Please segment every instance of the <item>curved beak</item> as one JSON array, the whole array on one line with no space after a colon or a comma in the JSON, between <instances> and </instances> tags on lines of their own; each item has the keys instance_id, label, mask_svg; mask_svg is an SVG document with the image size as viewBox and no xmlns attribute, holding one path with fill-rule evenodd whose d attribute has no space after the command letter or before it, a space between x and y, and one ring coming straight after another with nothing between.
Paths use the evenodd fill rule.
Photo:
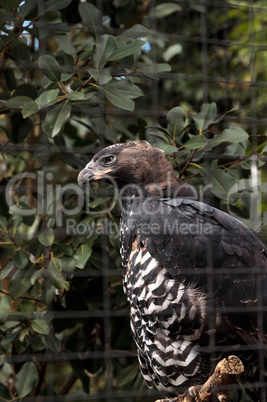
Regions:
<instances>
[{"instance_id":1,"label":"curved beak","mask_svg":"<svg viewBox=\"0 0 267 402\"><path fill-rule=\"evenodd\" d=\"M80 187L83 187L87 184L85 183L89 183L93 181L94 181L94 173L92 169L89 169L85 168L79 173L78 178L78 183Z\"/></svg>"},{"instance_id":2,"label":"curved beak","mask_svg":"<svg viewBox=\"0 0 267 402\"><path fill-rule=\"evenodd\" d=\"M112 171L112 169L110 169L102 171L96 171L93 169L89 167L90 168L85 168L79 173L78 178L78 183L80 187L84 187L86 184L97 180L104 179L106 175Z\"/></svg>"}]
</instances>

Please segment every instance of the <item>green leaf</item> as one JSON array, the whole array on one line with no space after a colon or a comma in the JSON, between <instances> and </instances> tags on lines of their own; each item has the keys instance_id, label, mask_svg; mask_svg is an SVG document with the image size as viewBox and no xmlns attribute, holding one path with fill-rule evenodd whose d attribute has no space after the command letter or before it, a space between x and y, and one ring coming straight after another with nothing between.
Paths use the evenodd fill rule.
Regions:
<instances>
[{"instance_id":1,"label":"green leaf","mask_svg":"<svg viewBox=\"0 0 267 402\"><path fill-rule=\"evenodd\" d=\"M177 43L167 48L167 50L163 53L162 57L163 56L164 61L168 62L175 56L182 53L183 50L182 45Z\"/></svg>"},{"instance_id":2,"label":"green leaf","mask_svg":"<svg viewBox=\"0 0 267 402\"><path fill-rule=\"evenodd\" d=\"M233 126L233 125L229 127L230 128L224 130L209 141L209 145L212 147L224 142L237 143L239 143L248 139L249 135L248 134L245 130L238 126Z\"/></svg>"},{"instance_id":3,"label":"green leaf","mask_svg":"<svg viewBox=\"0 0 267 402\"><path fill-rule=\"evenodd\" d=\"M204 104L201 106L201 110L199 114L198 114L194 117L194 121L197 128L200 132L202 135L202 132L208 128L211 123L214 123L217 112L217 107L215 102L214 102L210 104Z\"/></svg>"},{"instance_id":4,"label":"green leaf","mask_svg":"<svg viewBox=\"0 0 267 402\"><path fill-rule=\"evenodd\" d=\"M198 149L203 147L207 145L208 144L208 140L202 135L196 135L189 139L184 145L187 149Z\"/></svg>"},{"instance_id":5,"label":"green leaf","mask_svg":"<svg viewBox=\"0 0 267 402\"><path fill-rule=\"evenodd\" d=\"M185 126L186 116L182 108L180 107L175 107L168 112L166 117L167 121L168 129L171 134L174 138L183 130Z\"/></svg>"},{"instance_id":6,"label":"green leaf","mask_svg":"<svg viewBox=\"0 0 267 402\"><path fill-rule=\"evenodd\" d=\"M59 258L52 258L49 265L48 269L50 273L50 276L52 284L58 289L62 290L64 289L69 290L70 285L69 284L63 277L62 272L61 262Z\"/></svg>"},{"instance_id":7,"label":"green leaf","mask_svg":"<svg viewBox=\"0 0 267 402\"><path fill-rule=\"evenodd\" d=\"M24 269L28 262L28 254L23 250L18 250L15 254L14 258L14 262L18 267Z\"/></svg>"},{"instance_id":8,"label":"green leaf","mask_svg":"<svg viewBox=\"0 0 267 402\"><path fill-rule=\"evenodd\" d=\"M54 334L50 332L49 334L45 336L45 340L47 347L55 353L57 354L61 352L62 347L62 343L61 342Z\"/></svg>"},{"instance_id":9,"label":"green leaf","mask_svg":"<svg viewBox=\"0 0 267 402\"><path fill-rule=\"evenodd\" d=\"M45 13L49 13L53 11L56 11L64 9L70 4L72 0L50 0L44 3ZM28 0L26 0L27 3Z\"/></svg>"},{"instance_id":10,"label":"green leaf","mask_svg":"<svg viewBox=\"0 0 267 402\"><path fill-rule=\"evenodd\" d=\"M48 112L46 116L46 118L42 126L44 131L50 136L53 138L55 136L61 131L62 127L68 120L70 116L71 112L71 106L67 101L59 104Z\"/></svg>"},{"instance_id":11,"label":"green leaf","mask_svg":"<svg viewBox=\"0 0 267 402\"><path fill-rule=\"evenodd\" d=\"M113 53L117 47L117 42L114 36L105 34L100 37L98 41L95 45L93 53L93 64L96 69L102 69L106 62Z\"/></svg>"},{"instance_id":12,"label":"green leaf","mask_svg":"<svg viewBox=\"0 0 267 402\"><path fill-rule=\"evenodd\" d=\"M146 132L149 137L151 135L161 139L168 144L170 144L171 135L170 134L166 129L155 123L150 123L146 128Z\"/></svg>"},{"instance_id":13,"label":"green leaf","mask_svg":"<svg viewBox=\"0 0 267 402\"><path fill-rule=\"evenodd\" d=\"M111 55L109 58L110 61L120 60L128 56L133 54L145 44L145 42L141 40L136 40L132 42L131 43L119 46Z\"/></svg>"},{"instance_id":14,"label":"green leaf","mask_svg":"<svg viewBox=\"0 0 267 402\"><path fill-rule=\"evenodd\" d=\"M214 124L216 124L222 120L223 120L224 117L228 114L233 112L234 111L238 110L239 106L238 108L238 105L235 106L231 109L230 110L225 112L224 114L214 121Z\"/></svg>"},{"instance_id":15,"label":"green leaf","mask_svg":"<svg viewBox=\"0 0 267 402\"><path fill-rule=\"evenodd\" d=\"M76 267L83 269L91 255L92 251L92 250L91 246L85 244L80 246L74 255L75 263Z\"/></svg>"},{"instance_id":16,"label":"green leaf","mask_svg":"<svg viewBox=\"0 0 267 402\"><path fill-rule=\"evenodd\" d=\"M55 104L58 99L58 95L59 91L58 89L51 89L53 90L44 91L35 101L39 108L40 109L50 106L54 104Z\"/></svg>"},{"instance_id":17,"label":"green leaf","mask_svg":"<svg viewBox=\"0 0 267 402\"><path fill-rule=\"evenodd\" d=\"M156 74L158 74L162 72L167 72L171 71L171 67L169 64L165 63L152 64L150 63L138 63L138 70L139 70L146 76L154 79Z\"/></svg>"},{"instance_id":18,"label":"green leaf","mask_svg":"<svg viewBox=\"0 0 267 402\"><path fill-rule=\"evenodd\" d=\"M110 70L106 69L99 69L101 70L94 69L90 68L92 69L88 69L89 74L92 75L96 82L100 85L104 85L112 80L112 76L111 75Z\"/></svg>"},{"instance_id":19,"label":"green leaf","mask_svg":"<svg viewBox=\"0 0 267 402\"><path fill-rule=\"evenodd\" d=\"M39 242L45 246L49 246L48 247L52 245L54 241L54 232L52 228L47 228L40 233L38 237Z\"/></svg>"},{"instance_id":20,"label":"green leaf","mask_svg":"<svg viewBox=\"0 0 267 402\"><path fill-rule=\"evenodd\" d=\"M9 312L10 306L10 300L9 296L5 295L1 295L0 298L0 324L3 325L6 321Z\"/></svg>"},{"instance_id":21,"label":"green leaf","mask_svg":"<svg viewBox=\"0 0 267 402\"><path fill-rule=\"evenodd\" d=\"M37 6L37 4L38 0L26 0L19 8L19 13L22 18L24 18L32 12Z\"/></svg>"},{"instance_id":22,"label":"green leaf","mask_svg":"<svg viewBox=\"0 0 267 402\"><path fill-rule=\"evenodd\" d=\"M70 274L75 270L75 259L72 255L71 257L63 256L61 259L63 270L65 273Z\"/></svg>"},{"instance_id":23,"label":"green leaf","mask_svg":"<svg viewBox=\"0 0 267 402\"><path fill-rule=\"evenodd\" d=\"M9 312L10 304L10 299L8 295L4 295L2 296L1 294L0 299L0 311L1 315L3 313L7 313Z\"/></svg>"},{"instance_id":24,"label":"green leaf","mask_svg":"<svg viewBox=\"0 0 267 402\"><path fill-rule=\"evenodd\" d=\"M76 55L76 50L70 38L66 35L55 36L55 40L59 48L63 50L66 53L70 55Z\"/></svg>"},{"instance_id":25,"label":"green leaf","mask_svg":"<svg viewBox=\"0 0 267 402\"><path fill-rule=\"evenodd\" d=\"M14 274L9 284L9 291L10 295L14 300L21 296L25 294L31 286L30 278L27 275L27 271L19 270Z\"/></svg>"},{"instance_id":26,"label":"green leaf","mask_svg":"<svg viewBox=\"0 0 267 402\"><path fill-rule=\"evenodd\" d=\"M46 89L50 87L54 87L53 88L57 85L55 83L50 80L45 76L44 75L41 79L41 83L42 87Z\"/></svg>"},{"instance_id":27,"label":"green leaf","mask_svg":"<svg viewBox=\"0 0 267 402\"><path fill-rule=\"evenodd\" d=\"M10 261L4 268L0 270L0 280L2 280L8 277L9 275L12 271L14 267L14 261Z\"/></svg>"},{"instance_id":28,"label":"green leaf","mask_svg":"<svg viewBox=\"0 0 267 402\"><path fill-rule=\"evenodd\" d=\"M23 118L25 119L30 116L38 112L38 104L37 106L36 102L29 102L28 104L27 102L23 109L21 113L22 113Z\"/></svg>"},{"instance_id":29,"label":"green leaf","mask_svg":"<svg viewBox=\"0 0 267 402\"><path fill-rule=\"evenodd\" d=\"M110 102L114 105L122 109L130 111L133 111L135 107L134 101L127 97L119 90L115 88L108 83L100 88L104 91L105 95Z\"/></svg>"},{"instance_id":30,"label":"green leaf","mask_svg":"<svg viewBox=\"0 0 267 402\"><path fill-rule=\"evenodd\" d=\"M119 90L122 95L127 97L131 99L135 99L136 98L144 95L143 91L136 85L131 82L130 80L126 79L117 80L113 79L109 84L108 86L111 90L111 88Z\"/></svg>"},{"instance_id":31,"label":"green leaf","mask_svg":"<svg viewBox=\"0 0 267 402\"><path fill-rule=\"evenodd\" d=\"M84 98L84 91L81 91L77 92L72 92L68 94L67 93L66 99L73 101L78 100L83 100Z\"/></svg>"},{"instance_id":32,"label":"green leaf","mask_svg":"<svg viewBox=\"0 0 267 402\"><path fill-rule=\"evenodd\" d=\"M213 169L207 174L209 174L209 178L212 185L212 192L217 196L220 198L227 200L229 191L236 183L235 179L232 176L221 169Z\"/></svg>"},{"instance_id":33,"label":"green leaf","mask_svg":"<svg viewBox=\"0 0 267 402\"><path fill-rule=\"evenodd\" d=\"M30 279L32 285L34 285L36 281L40 279L42 276L44 272L44 271L40 269L40 270L35 271L32 275Z\"/></svg>"},{"instance_id":34,"label":"green leaf","mask_svg":"<svg viewBox=\"0 0 267 402\"><path fill-rule=\"evenodd\" d=\"M169 2L165 2L167 3L163 3L156 6L153 14L154 14L156 18L160 19L170 15L176 12L181 11L181 6L175 3Z\"/></svg>"},{"instance_id":35,"label":"green leaf","mask_svg":"<svg viewBox=\"0 0 267 402\"><path fill-rule=\"evenodd\" d=\"M174 153L178 151L177 147L173 145L166 145L165 143L159 142L161 143L155 143L154 146L160 149L165 152L164 153L165 155L169 155Z\"/></svg>"},{"instance_id":36,"label":"green leaf","mask_svg":"<svg viewBox=\"0 0 267 402\"><path fill-rule=\"evenodd\" d=\"M31 324L32 329L37 333L41 334L46 335L48 334L50 330L49 326L47 322L47 320L41 319L35 319L37 320L33 320Z\"/></svg>"},{"instance_id":37,"label":"green leaf","mask_svg":"<svg viewBox=\"0 0 267 402\"><path fill-rule=\"evenodd\" d=\"M58 246L59 250L63 252L65 254L63 255L72 256L73 254L73 249L70 245L66 244L62 243L64 244L58 244Z\"/></svg>"},{"instance_id":38,"label":"green leaf","mask_svg":"<svg viewBox=\"0 0 267 402\"><path fill-rule=\"evenodd\" d=\"M29 104L30 103L34 103L34 102L30 97L24 96L17 96L13 98L10 98L7 102L6 100L6 105L8 108L17 109L23 109L25 105Z\"/></svg>"},{"instance_id":39,"label":"green leaf","mask_svg":"<svg viewBox=\"0 0 267 402\"><path fill-rule=\"evenodd\" d=\"M150 35L151 33L151 31L143 25L137 24L124 31L121 35L123 37L127 37L136 39L137 38L146 37Z\"/></svg>"},{"instance_id":40,"label":"green leaf","mask_svg":"<svg viewBox=\"0 0 267 402\"><path fill-rule=\"evenodd\" d=\"M80 16L87 27L88 31L92 34L95 39L97 39L98 35L98 33L102 31L103 29L103 21L101 12L93 5L92 4L83 2L79 4L78 8Z\"/></svg>"},{"instance_id":41,"label":"green leaf","mask_svg":"<svg viewBox=\"0 0 267 402\"><path fill-rule=\"evenodd\" d=\"M50 81L55 82L59 82L61 78L61 70L60 66L54 57L50 55L43 55L39 57L38 62L39 67L43 73Z\"/></svg>"},{"instance_id":42,"label":"green leaf","mask_svg":"<svg viewBox=\"0 0 267 402\"><path fill-rule=\"evenodd\" d=\"M7 218L5 217L0 215L0 227L5 230L7 226Z\"/></svg>"},{"instance_id":43,"label":"green leaf","mask_svg":"<svg viewBox=\"0 0 267 402\"><path fill-rule=\"evenodd\" d=\"M23 365L19 371L16 375L16 388L18 396L21 398L26 396L33 390L37 383L39 377L38 372L36 365L32 362L28 362L23 364Z\"/></svg>"}]
</instances>

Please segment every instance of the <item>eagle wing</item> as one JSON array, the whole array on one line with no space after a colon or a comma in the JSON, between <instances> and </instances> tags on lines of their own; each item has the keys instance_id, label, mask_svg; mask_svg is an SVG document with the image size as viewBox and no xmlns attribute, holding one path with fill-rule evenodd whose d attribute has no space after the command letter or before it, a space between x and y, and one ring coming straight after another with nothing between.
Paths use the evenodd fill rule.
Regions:
<instances>
[{"instance_id":1,"label":"eagle wing","mask_svg":"<svg viewBox=\"0 0 267 402\"><path fill-rule=\"evenodd\" d=\"M172 199L168 200L148 200L142 207L145 211L138 212L137 225L140 238L148 251L160 264L166 268L172 277L183 281L185 285L194 283L195 288L210 295L220 307L227 319L233 326L255 334L263 327L264 333L267 333L267 251L265 246L248 228L235 218L215 208L203 203L191 200L179 199Z\"/></svg>"}]
</instances>

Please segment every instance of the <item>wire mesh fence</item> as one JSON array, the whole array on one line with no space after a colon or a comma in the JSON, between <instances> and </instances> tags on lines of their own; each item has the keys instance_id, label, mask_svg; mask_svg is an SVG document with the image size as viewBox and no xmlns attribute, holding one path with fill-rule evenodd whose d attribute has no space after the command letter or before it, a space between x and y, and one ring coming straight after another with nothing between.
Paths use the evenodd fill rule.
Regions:
<instances>
[{"instance_id":1,"label":"wire mesh fence","mask_svg":"<svg viewBox=\"0 0 267 402\"><path fill-rule=\"evenodd\" d=\"M53 401L152 401L163 396L154 388L148 389L140 373L129 321L129 305L123 292L119 240L120 203L115 189L108 184L92 184L86 192L77 185L78 173L98 151L109 145L134 140L144 140L164 151L177 176L194 187L196 200L204 201L229 213L246 223L266 245L266 163L267 47L265 35L267 16L265 1L205 1L110 0L82 1L39 0L13 1L0 1L1 42L0 137L0 226L1 230L0 345L0 400ZM245 310L255 315L261 336L252 349L258 352L259 378L255 370L255 380L231 386L231 401L266 400L266 383L264 379L266 346L264 335L266 285L262 280L262 271L254 267L255 283L258 305ZM202 352L209 352L215 363L218 354L235 354L236 346L221 344L215 349L216 338L212 336ZM208 289L213 295L217 276L225 272L204 272L209 279ZM242 314L238 306L222 308L221 314ZM214 308L210 305L209 329L214 330ZM237 350L247 352L249 362L251 349L243 341ZM174 131L171 111L176 114L180 130ZM244 267L238 273L245 281L250 271ZM191 267L187 267L187 275L195 274ZM226 139L214 140L223 132Z\"/></svg>"}]
</instances>

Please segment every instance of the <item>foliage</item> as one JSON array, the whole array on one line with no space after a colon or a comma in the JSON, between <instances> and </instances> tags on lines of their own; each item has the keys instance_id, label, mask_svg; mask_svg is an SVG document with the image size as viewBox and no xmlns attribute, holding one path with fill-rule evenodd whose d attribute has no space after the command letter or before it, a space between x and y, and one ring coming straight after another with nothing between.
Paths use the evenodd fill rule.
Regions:
<instances>
[{"instance_id":1,"label":"foliage","mask_svg":"<svg viewBox=\"0 0 267 402\"><path fill-rule=\"evenodd\" d=\"M267 191L263 172L262 183L251 181L250 175L265 165L264 153L267 149L264 127L260 122L255 133L249 119L253 111L246 107L237 109L237 103L246 104L252 95L245 91L229 93L231 82L211 82L209 89L210 100L203 101L204 86L191 77L201 69L201 42L180 42L168 34L177 33L176 22L179 17L179 34L195 36L199 27L199 17L204 14L202 6L185 6L183 2L157 2L155 6L144 0L106 0L98 10L96 2L77 2L69 0L25 1L10 0L0 2L1 50L0 139L1 143L0 244L1 265L0 312L1 325L0 398L8 400L19 397L70 393L75 401L88 393L101 393L110 388L125 392L125 401L135 400L127 390L148 392L139 372L129 328L127 304L121 287L118 231L119 207L113 203L114 191L107 186L95 186L85 196L76 183L78 172L100 148L106 145L137 138L147 140L164 151L179 176L197 188L196 196L233 213L258 232L262 222L254 207L265 209L266 201L260 194ZM218 67L218 75L223 73L222 58L227 53L231 62L228 67L233 81L243 48L208 45L208 77L214 77L214 65ZM217 42L227 17L230 22L226 35L234 41L249 21L231 9L220 21L217 27L210 30L219 10L208 8L206 26ZM263 90L259 102L255 107L260 117L265 111ZM256 80L267 80L255 59ZM259 32L258 42L264 41ZM245 66L238 73L245 74Z\"/></svg>"}]
</instances>

